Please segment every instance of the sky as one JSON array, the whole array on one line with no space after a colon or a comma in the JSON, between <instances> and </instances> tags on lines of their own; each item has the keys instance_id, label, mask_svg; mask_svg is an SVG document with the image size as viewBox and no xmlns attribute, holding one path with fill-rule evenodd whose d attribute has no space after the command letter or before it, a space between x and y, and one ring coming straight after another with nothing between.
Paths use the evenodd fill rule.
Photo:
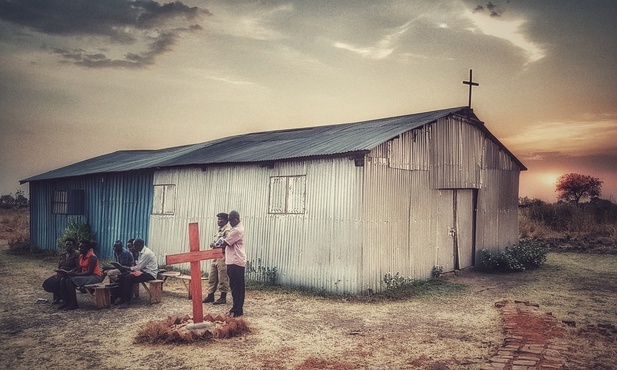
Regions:
<instances>
[{"instance_id":1,"label":"sky","mask_svg":"<svg viewBox=\"0 0 617 370\"><path fill-rule=\"evenodd\" d=\"M20 180L113 151L135 149L157 149L202 142L243 133L362 121L461 106L468 104L468 86L463 84L473 68L473 80L480 84L473 88L472 108L493 134L529 169L521 174L520 195L555 202L555 180L562 174L576 172L602 179L602 198L616 200L617 194L617 2L553 0L537 1L497 0L489 2L459 0L307 1L209 1L189 0L170 3L145 0L0 0L0 195L28 189Z\"/></svg>"}]
</instances>

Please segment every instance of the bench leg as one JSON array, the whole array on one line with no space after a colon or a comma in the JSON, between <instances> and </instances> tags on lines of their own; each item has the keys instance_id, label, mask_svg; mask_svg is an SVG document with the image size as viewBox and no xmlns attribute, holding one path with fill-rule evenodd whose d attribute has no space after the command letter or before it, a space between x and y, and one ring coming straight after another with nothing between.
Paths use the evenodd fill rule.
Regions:
<instances>
[{"instance_id":1,"label":"bench leg","mask_svg":"<svg viewBox=\"0 0 617 370\"><path fill-rule=\"evenodd\" d=\"M95 289L94 296L95 303L98 309L99 308L109 308L111 305L110 293L110 289L106 288L98 288L100 289Z\"/></svg>"},{"instance_id":2,"label":"bench leg","mask_svg":"<svg viewBox=\"0 0 617 370\"><path fill-rule=\"evenodd\" d=\"M148 293L150 298L150 303L160 303L162 300L162 292L163 280L149 280L151 281L141 282L141 283L144 288Z\"/></svg>"}]
</instances>

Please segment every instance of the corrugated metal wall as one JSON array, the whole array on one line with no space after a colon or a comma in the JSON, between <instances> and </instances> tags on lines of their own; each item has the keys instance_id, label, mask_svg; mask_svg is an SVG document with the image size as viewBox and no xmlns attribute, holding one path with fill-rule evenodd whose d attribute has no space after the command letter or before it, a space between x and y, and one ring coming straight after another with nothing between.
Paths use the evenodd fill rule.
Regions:
<instances>
[{"instance_id":1,"label":"corrugated metal wall","mask_svg":"<svg viewBox=\"0 0 617 370\"><path fill-rule=\"evenodd\" d=\"M365 162L365 178L363 210L364 232L362 277L359 291L383 289L382 280L387 272L417 279L429 278L434 266L442 266L444 271L456 269L454 234L458 242L458 260L462 269L477 260L482 248L498 250L518 241L517 212L519 169L515 162L482 132L464 117L449 117L409 132L379 146L369 153Z\"/></svg>"},{"instance_id":2,"label":"corrugated metal wall","mask_svg":"<svg viewBox=\"0 0 617 370\"><path fill-rule=\"evenodd\" d=\"M69 220L77 220L89 223L96 236L98 246L96 254L107 259L113 255L112 247L115 240L120 239L125 242L131 238L144 238L147 242L149 222L149 214L152 208L152 183L153 175L151 171L86 176L77 178L69 178L45 181L30 182L31 216L31 222L30 226L32 242L44 249L54 249L59 236L63 233ZM84 215L68 215L52 214L52 201L55 190L80 189L84 191Z\"/></svg>"},{"instance_id":3,"label":"corrugated metal wall","mask_svg":"<svg viewBox=\"0 0 617 370\"><path fill-rule=\"evenodd\" d=\"M198 222L200 226L201 249L207 248L216 230L216 214L234 209L239 212L246 231L246 241L248 259L254 267L277 268L278 283L305 286L335 292L356 293L358 284L358 270L361 265L361 207L363 167L356 167L353 160L346 158L274 163L274 168L244 165L221 167L171 169L156 171L153 184L176 184L176 208L173 216L151 215L150 246L158 254L162 264L165 255L188 251L188 223ZM304 214L268 214L270 176L293 176L306 175L306 210ZM209 262L202 262L202 269L207 272ZM188 269L188 263L178 267Z\"/></svg>"},{"instance_id":4,"label":"corrugated metal wall","mask_svg":"<svg viewBox=\"0 0 617 370\"><path fill-rule=\"evenodd\" d=\"M436 189L471 188L480 188L480 171L484 134L464 119L459 117L441 118L433 127L433 133L431 143L429 147L429 154L431 159L430 172L430 179L431 187Z\"/></svg>"}]
</instances>

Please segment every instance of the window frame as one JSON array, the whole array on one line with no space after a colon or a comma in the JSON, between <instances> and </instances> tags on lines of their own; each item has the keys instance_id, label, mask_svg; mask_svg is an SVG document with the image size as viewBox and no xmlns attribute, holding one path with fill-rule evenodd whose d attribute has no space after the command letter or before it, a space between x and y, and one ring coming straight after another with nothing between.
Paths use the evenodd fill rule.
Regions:
<instances>
[{"instance_id":1,"label":"window frame","mask_svg":"<svg viewBox=\"0 0 617 370\"><path fill-rule=\"evenodd\" d=\"M54 190L51 205L51 213L55 215L68 215L68 190Z\"/></svg>"},{"instance_id":2,"label":"window frame","mask_svg":"<svg viewBox=\"0 0 617 370\"><path fill-rule=\"evenodd\" d=\"M153 199L152 210L151 214L159 216L170 216L175 215L176 195L176 184L154 184L153 187ZM157 189L161 189L161 195L157 197ZM161 203L157 204L157 198L160 198L160 202Z\"/></svg>"},{"instance_id":3,"label":"window frame","mask_svg":"<svg viewBox=\"0 0 617 370\"><path fill-rule=\"evenodd\" d=\"M80 189L66 189L62 190L54 190L51 201L51 213L54 215L84 215L84 190Z\"/></svg>"},{"instance_id":4,"label":"window frame","mask_svg":"<svg viewBox=\"0 0 617 370\"><path fill-rule=\"evenodd\" d=\"M268 214L279 215L300 215L306 213L306 175L284 175L280 176L270 176L269 181ZM284 186L275 184L280 181L284 178ZM295 183L299 180L301 180L300 184Z\"/></svg>"}]
</instances>

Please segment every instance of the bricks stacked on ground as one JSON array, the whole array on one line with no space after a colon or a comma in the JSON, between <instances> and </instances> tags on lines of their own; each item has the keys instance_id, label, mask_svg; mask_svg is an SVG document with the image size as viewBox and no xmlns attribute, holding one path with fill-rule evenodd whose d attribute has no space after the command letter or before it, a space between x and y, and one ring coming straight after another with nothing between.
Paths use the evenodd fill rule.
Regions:
<instances>
[{"instance_id":1,"label":"bricks stacked on ground","mask_svg":"<svg viewBox=\"0 0 617 370\"><path fill-rule=\"evenodd\" d=\"M564 369L566 363L564 354L567 352L567 348L559 346L555 342L565 334L564 325L549 313L543 313L539 311L539 305L523 301L516 301L512 302L505 300L494 304L500 310L504 324L504 332L505 336L504 345L489 359L489 363L481 369L521 370L542 369Z\"/></svg>"}]
</instances>

